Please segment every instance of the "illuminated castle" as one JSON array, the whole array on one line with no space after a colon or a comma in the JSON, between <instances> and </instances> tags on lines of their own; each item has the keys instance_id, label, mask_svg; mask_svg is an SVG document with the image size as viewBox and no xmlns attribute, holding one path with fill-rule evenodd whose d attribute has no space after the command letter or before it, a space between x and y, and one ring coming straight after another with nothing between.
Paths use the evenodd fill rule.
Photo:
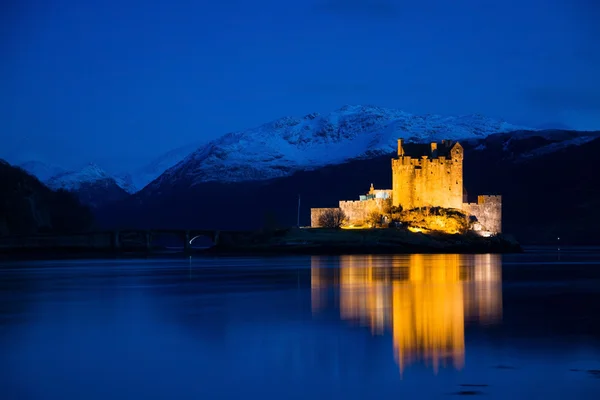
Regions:
<instances>
[{"instance_id":1,"label":"illuminated castle","mask_svg":"<svg viewBox=\"0 0 600 400\"><path fill-rule=\"evenodd\" d=\"M404 210L426 207L439 207L459 210L470 216L474 216L478 222L476 229L487 234L501 233L501 196L478 196L478 203L469 203L465 201L463 193L463 167L464 151L460 143L443 139L441 143L433 142L429 144L405 143L402 138L398 140L397 158L392 159L392 189L376 190L372 184L368 194L360 196L358 201L340 201L338 208L342 210L348 219L347 224L357 226L364 225L370 213L375 211L384 214L386 207L400 207ZM319 227L319 216L328 208L312 208L311 213L311 227Z\"/></svg>"}]
</instances>

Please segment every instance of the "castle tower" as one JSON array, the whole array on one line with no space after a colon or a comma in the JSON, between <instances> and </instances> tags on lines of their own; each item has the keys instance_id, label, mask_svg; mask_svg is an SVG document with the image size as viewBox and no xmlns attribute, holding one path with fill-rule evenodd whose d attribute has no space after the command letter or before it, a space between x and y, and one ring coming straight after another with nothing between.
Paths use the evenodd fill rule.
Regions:
<instances>
[{"instance_id":1,"label":"castle tower","mask_svg":"<svg viewBox=\"0 0 600 400\"><path fill-rule=\"evenodd\" d=\"M457 142L445 140L440 143L420 144L404 143L403 139L398 139L398 157L392 160L392 171L393 175L392 186L392 197L394 206L400 206L404 209L409 209L428 206L461 209L463 200L463 162L464 152L462 146Z\"/></svg>"},{"instance_id":2,"label":"castle tower","mask_svg":"<svg viewBox=\"0 0 600 400\"><path fill-rule=\"evenodd\" d=\"M398 151L398 157L400 157L404 156L403 143L403 139L401 138L399 139L398 140L398 148L397 153Z\"/></svg>"}]
</instances>

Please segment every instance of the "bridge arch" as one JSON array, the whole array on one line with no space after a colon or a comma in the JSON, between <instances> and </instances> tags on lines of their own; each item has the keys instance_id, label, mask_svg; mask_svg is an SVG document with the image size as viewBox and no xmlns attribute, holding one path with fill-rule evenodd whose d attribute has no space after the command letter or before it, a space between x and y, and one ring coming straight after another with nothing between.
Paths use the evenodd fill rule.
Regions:
<instances>
[{"instance_id":1,"label":"bridge arch","mask_svg":"<svg viewBox=\"0 0 600 400\"><path fill-rule=\"evenodd\" d=\"M191 234L187 244L190 247L201 247L199 248L214 247L215 243L213 235L205 233L199 233L195 234Z\"/></svg>"}]
</instances>

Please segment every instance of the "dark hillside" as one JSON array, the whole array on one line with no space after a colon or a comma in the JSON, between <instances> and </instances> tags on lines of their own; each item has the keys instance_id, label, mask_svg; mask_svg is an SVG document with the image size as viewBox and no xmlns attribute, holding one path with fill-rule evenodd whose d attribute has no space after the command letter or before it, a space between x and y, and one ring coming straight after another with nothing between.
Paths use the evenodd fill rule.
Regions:
<instances>
[{"instance_id":1,"label":"dark hillside","mask_svg":"<svg viewBox=\"0 0 600 400\"><path fill-rule=\"evenodd\" d=\"M23 170L0 160L0 235L17 234L30 234L44 232L75 232L87 229L92 225L93 216L90 210L81 204L77 198L72 194L62 190L52 191L44 185L36 178Z\"/></svg>"}]
</instances>

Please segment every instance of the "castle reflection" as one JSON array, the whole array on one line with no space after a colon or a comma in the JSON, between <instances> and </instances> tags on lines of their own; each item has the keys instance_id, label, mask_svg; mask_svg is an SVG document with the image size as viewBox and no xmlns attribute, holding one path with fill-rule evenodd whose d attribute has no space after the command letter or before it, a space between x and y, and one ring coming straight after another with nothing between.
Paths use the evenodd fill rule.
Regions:
<instances>
[{"instance_id":1,"label":"castle reflection","mask_svg":"<svg viewBox=\"0 0 600 400\"><path fill-rule=\"evenodd\" d=\"M381 334L388 330L392 333L396 360L402 372L406 366L416 362L422 362L432 367L436 373L440 365L451 364L459 370L464 364L465 345L464 332L465 322L469 321L490 324L500 321L502 317L501 271L500 255L400 255L396 256L345 256L334 258L313 256L311 260L311 280L313 313L327 307L328 295L333 291L339 298L340 318L369 326L374 334Z\"/></svg>"}]
</instances>

